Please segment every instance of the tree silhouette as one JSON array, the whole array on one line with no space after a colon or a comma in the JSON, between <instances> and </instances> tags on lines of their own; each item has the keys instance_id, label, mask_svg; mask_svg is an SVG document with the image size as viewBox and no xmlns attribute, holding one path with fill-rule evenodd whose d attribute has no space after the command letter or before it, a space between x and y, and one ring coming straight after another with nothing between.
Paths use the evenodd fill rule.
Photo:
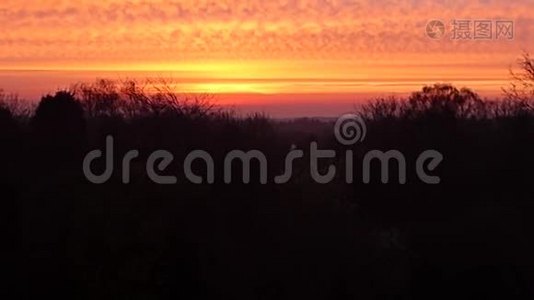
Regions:
<instances>
[{"instance_id":1,"label":"tree silhouette","mask_svg":"<svg viewBox=\"0 0 534 300\"><path fill-rule=\"evenodd\" d=\"M60 91L53 96L49 95L42 98L35 112L32 122L32 127L37 143L44 149L40 149L48 154L53 153L57 155L66 155L79 152L85 140L86 130L86 125L83 108L70 92Z\"/></svg>"},{"instance_id":2,"label":"tree silhouette","mask_svg":"<svg viewBox=\"0 0 534 300\"><path fill-rule=\"evenodd\" d=\"M529 54L525 52L519 60L518 65L521 70L517 72L511 69L510 72L512 80L509 87L502 89L508 99L510 99L521 102L528 106L532 107L532 103L534 100L534 60Z\"/></svg>"},{"instance_id":3,"label":"tree silhouette","mask_svg":"<svg viewBox=\"0 0 534 300\"><path fill-rule=\"evenodd\" d=\"M14 126L16 126L12 115L10 111L6 107L0 106L0 132L3 133L10 131L11 131Z\"/></svg>"},{"instance_id":4,"label":"tree silhouette","mask_svg":"<svg viewBox=\"0 0 534 300\"><path fill-rule=\"evenodd\" d=\"M458 119L481 118L486 116L487 109L491 103L487 101L483 101L475 92L467 88L463 88L459 89L450 84L436 84L423 87L421 91L413 92L407 99L387 98L380 98L364 106L363 110L368 118L375 119L399 118L410 119L430 119L436 121L449 119Z\"/></svg>"},{"instance_id":5,"label":"tree silhouette","mask_svg":"<svg viewBox=\"0 0 534 300\"><path fill-rule=\"evenodd\" d=\"M10 106L0 109L0 128L9 128L15 119L18 144L5 156L7 147L0 148L0 161L8 187L1 193L7 214L19 218L9 222L21 237L20 288L27 296L63 293L71 298L174 298L187 295L189 299L219 298L240 299L287 299L297 297L311 299L374 299L382 297L400 299L450 298L459 294L507 296L512 293L532 299L534 278L532 264L534 221L526 216L534 214L532 178L534 113L514 104L520 101L488 101L468 89L444 84L429 85L403 99L380 99L364 106L368 135L364 142L351 146L340 145L332 134L333 120L305 119L279 122L260 114L243 117L174 95L174 91L148 89L134 82L118 83L102 81L42 98L28 129ZM398 149L412 166L423 149L435 149L444 155L443 163L431 170L426 164L421 167L442 179L439 185L427 185L417 180L416 169L407 170L408 183L380 183L380 161L375 161L371 183L365 185L360 176L365 153L374 150ZM293 148L304 149L304 159L295 160L292 180L286 184L258 184L254 166L251 185L222 183L225 154L235 149L262 151L269 159L269 179L284 172L286 154ZM195 148L211 153L216 167L215 184L192 184L181 177L176 185L157 186L146 176L145 159L156 149L166 149L176 158L166 171L180 177L181 160ZM117 178L99 186L91 185L81 173L82 158L71 155L102 148L106 135L113 134L116 157L133 148L141 155L130 163L132 183L126 186ZM338 167L338 174L330 184L315 184L310 177L309 144L314 140L321 149L336 149L337 157L327 163ZM349 185L343 176L347 168L346 150L352 150L354 182ZM204 164L193 164L194 173L205 174ZM398 174L398 166L391 160L390 179ZM87 148L82 152L77 150L87 136Z\"/></svg>"}]
</instances>

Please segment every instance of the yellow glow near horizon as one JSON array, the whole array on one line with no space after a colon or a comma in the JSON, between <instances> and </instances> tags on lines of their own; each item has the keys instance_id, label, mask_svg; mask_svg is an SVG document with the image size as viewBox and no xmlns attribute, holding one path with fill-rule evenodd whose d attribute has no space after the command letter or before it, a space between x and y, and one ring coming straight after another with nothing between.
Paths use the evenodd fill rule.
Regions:
<instances>
[{"instance_id":1,"label":"yellow glow near horizon","mask_svg":"<svg viewBox=\"0 0 534 300\"><path fill-rule=\"evenodd\" d=\"M0 87L35 98L51 90L82 80L92 80L96 77L174 77L181 91L222 94L260 94L273 95L292 94L330 94L371 93L403 93L437 81L464 84L473 89L498 93L509 78L508 69L525 49L533 52L534 16L531 0L508 1L504 0L462 2L456 1L385 1L373 0L351 1L274 1L253 0L245 2L240 0L206 1L183 0L178 3L166 1L80 0L75 3L61 0L3 0L0 4L0 22L5 25L0 29ZM425 26L430 19L444 20L450 30L450 20L459 19L514 20L515 34L511 40L452 40L449 35L436 41L425 35Z\"/></svg>"}]
</instances>

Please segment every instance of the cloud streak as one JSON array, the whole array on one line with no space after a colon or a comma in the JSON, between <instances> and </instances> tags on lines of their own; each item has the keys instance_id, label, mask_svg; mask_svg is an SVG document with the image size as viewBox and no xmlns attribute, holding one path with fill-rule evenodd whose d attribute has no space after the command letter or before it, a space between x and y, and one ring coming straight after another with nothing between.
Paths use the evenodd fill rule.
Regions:
<instances>
[{"instance_id":1,"label":"cloud streak","mask_svg":"<svg viewBox=\"0 0 534 300\"><path fill-rule=\"evenodd\" d=\"M506 78L506 69L523 50L534 50L534 0L481 0L477 1L443 0L434 1L368 0L284 0L274 1L252 0L247 1L229 0L224 1L202 0L191 1L135 0L74 1L52 0L2 0L0 7L0 69L121 69L180 70L191 64L213 65L213 72L193 70L191 77L244 78L297 78L301 77L327 79L352 78L374 80L382 78L435 78L436 74L445 80L457 77L479 79L489 74L494 79L499 73ZM447 38L436 41L425 36L425 27L429 19L441 19L448 23L454 19L507 19L515 21L516 36L513 41L454 41ZM248 64L248 68L243 71L231 67L219 68L223 64Z\"/></svg>"},{"instance_id":2,"label":"cloud streak","mask_svg":"<svg viewBox=\"0 0 534 300\"><path fill-rule=\"evenodd\" d=\"M509 52L511 48L523 48L527 46L534 26L534 13L527 9L533 1L483 1L467 4L462 1L393 1L289 1L226 1L100 1L77 1L75 6L69 1L27 1L23 4L19 1L7 0L0 4L0 21L4 26L0 33L0 59L6 60L11 57L53 59L81 57L91 59L119 59L123 57L131 59L153 60L159 58L163 60L187 58L272 58L353 58L371 53L428 52L451 52L458 51L470 53L481 52L488 47L488 43L460 45L450 42L432 43L423 35L426 21L433 18L448 20L456 18L503 18L520 20L516 39L513 44L499 43L490 44L495 52Z\"/></svg>"}]
</instances>

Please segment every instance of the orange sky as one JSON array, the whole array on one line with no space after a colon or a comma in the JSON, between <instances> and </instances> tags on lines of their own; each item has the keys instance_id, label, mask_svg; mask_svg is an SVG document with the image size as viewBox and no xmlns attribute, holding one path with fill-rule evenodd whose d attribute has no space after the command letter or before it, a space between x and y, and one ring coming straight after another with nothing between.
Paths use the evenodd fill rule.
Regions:
<instances>
[{"instance_id":1,"label":"orange sky","mask_svg":"<svg viewBox=\"0 0 534 300\"><path fill-rule=\"evenodd\" d=\"M290 105L307 105L307 110L300 110L301 114L333 113L358 100L379 94L406 93L429 83L447 82L470 87L486 95L496 95L508 79L508 68L524 50L534 52L534 0L499 1L485 0L473 1L365 0L272 1L250 0L211 1L111 0L98 1L26 0L1 0L0 12L0 88L17 92L28 98L38 98L42 93L66 86L71 82L99 77L171 76L175 78L181 91L219 94L219 102L268 111L280 115L292 115L299 109ZM515 33L513 40L451 40L451 23L454 19L481 20L513 20ZM425 35L427 21L440 18L447 26L444 38L433 40Z\"/></svg>"}]
</instances>

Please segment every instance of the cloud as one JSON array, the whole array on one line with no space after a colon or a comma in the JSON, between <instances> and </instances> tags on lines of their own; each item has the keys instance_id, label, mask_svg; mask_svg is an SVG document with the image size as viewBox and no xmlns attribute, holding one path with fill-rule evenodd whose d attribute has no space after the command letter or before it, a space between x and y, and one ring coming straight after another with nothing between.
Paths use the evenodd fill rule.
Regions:
<instances>
[{"instance_id":1,"label":"cloud","mask_svg":"<svg viewBox=\"0 0 534 300\"><path fill-rule=\"evenodd\" d=\"M293 0L268 1L258 0L247 1L229 0L174 1L114 0L97 2L88 0L72 1L51 0L37 1L3 0L0 6L0 23L4 25L0 30L0 61L6 63L10 61L19 63L25 59L33 64L39 62L81 60L89 62L108 61L124 62L135 61L164 61L206 59L253 59L358 60L417 53L429 57L441 52L462 60L478 54L487 56L489 46L495 55L517 53L531 45L534 23L533 0L505 1L488 0L468 3L464 1L338 0L319 0L315 1ZM457 18L481 19L502 18L516 20L516 38L511 42L488 41L480 42L432 41L425 36L424 30L427 20L436 18L447 21Z\"/></svg>"}]
</instances>

